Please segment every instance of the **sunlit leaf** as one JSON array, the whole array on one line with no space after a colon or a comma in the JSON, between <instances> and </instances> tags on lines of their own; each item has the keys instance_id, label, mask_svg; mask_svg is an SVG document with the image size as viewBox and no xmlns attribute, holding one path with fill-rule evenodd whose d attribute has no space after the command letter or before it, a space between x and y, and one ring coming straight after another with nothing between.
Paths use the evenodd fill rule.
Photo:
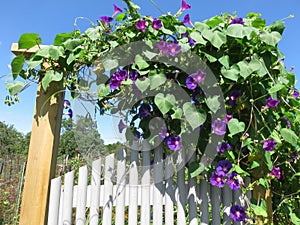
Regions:
<instances>
[{"instance_id":1,"label":"sunlit leaf","mask_svg":"<svg viewBox=\"0 0 300 225\"><path fill-rule=\"evenodd\" d=\"M12 60L11 65L12 70L13 78L16 79L18 75L19 75L22 70L24 63L25 57L22 55L18 56L17 56Z\"/></svg>"},{"instance_id":2,"label":"sunlit leaf","mask_svg":"<svg viewBox=\"0 0 300 225\"><path fill-rule=\"evenodd\" d=\"M48 70L42 80L42 86L45 91L46 91L49 84L53 81L61 81L63 77L63 73L61 72L56 71L52 70Z\"/></svg>"},{"instance_id":3,"label":"sunlit leaf","mask_svg":"<svg viewBox=\"0 0 300 225\"><path fill-rule=\"evenodd\" d=\"M206 113L203 111L198 110L192 103L188 102L186 102L183 106L183 111L186 118L187 122L191 125L192 129L195 129L202 125L206 120Z\"/></svg>"},{"instance_id":4,"label":"sunlit leaf","mask_svg":"<svg viewBox=\"0 0 300 225\"><path fill-rule=\"evenodd\" d=\"M39 36L39 34L33 33L25 33L24 35L23 33L19 39L18 44L18 48L21 49L28 49L40 44L41 44L41 40Z\"/></svg>"}]
</instances>

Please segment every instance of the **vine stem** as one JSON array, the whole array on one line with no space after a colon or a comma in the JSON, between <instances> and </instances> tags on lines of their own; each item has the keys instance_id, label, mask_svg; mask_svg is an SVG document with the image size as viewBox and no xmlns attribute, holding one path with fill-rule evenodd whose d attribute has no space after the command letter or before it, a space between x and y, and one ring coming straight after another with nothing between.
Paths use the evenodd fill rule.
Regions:
<instances>
[{"instance_id":1,"label":"vine stem","mask_svg":"<svg viewBox=\"0 0 300 225\"><path fill-rule=\"evenodd\" d=\"M136 14L135 11L134 7L132 5L130 0L121 0L127 5L128 9L128 12L130 16L134 18L135 14Z\"/></svg>"}]
</instances>

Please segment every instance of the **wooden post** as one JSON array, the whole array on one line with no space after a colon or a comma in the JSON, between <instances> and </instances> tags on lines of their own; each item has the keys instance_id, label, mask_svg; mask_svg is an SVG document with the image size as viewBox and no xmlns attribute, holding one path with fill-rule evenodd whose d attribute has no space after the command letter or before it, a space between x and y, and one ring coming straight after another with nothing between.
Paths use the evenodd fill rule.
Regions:
<instances>
[{"instance_id":1,"label":"wooden post","mask_svg":"<svg viewBox=\"0 0 300 225\"><path fill-rule=\"evenodd\" d=\"M266 202L267 218L259 217L259 215L256 219L256 224L260 225L265 224L273 224L273 217L272 202L272 198L270 186L272 184L269 184L269 189L266 190L262 185L258 184L258 185L254 187L253 192L253 198L260 202L261 200L265 200ZM252 177L252 181L256 181L259 180L267 170L266 166L263 164L262 166L257 168L253 170Z\"/></svg>"},{"instance_id":2,"label":"wooden post","mask_svg":"<svg viewBox=\"0 0 300 225\"><path fill-rule=\"evenodd\" d=\"M34 114L27 164L24 186L22 197L20 220L20 225L43 225L47 223L47 211L50 186L50 181L55 175L57 157L63 108L64 94L63 87L61 82L51 82L46 92L42 90L41 81L38 85ZM16 55L23 54L25 50L18 49L17 44L12 44L12 52L16 54ZM37 50L35 46L33 49L26 50L25 56L27 58Z\"/></svg>"}]
</instances>

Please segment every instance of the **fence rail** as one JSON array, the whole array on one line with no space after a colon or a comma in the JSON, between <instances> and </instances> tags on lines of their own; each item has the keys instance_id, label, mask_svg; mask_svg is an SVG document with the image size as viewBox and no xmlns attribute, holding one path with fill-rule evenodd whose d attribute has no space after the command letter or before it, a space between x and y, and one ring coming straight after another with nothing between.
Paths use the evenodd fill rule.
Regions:
<instances>
[{"instance_id":1,"label":"fence rail","mask_svg":"<svg viewBox=\"0 0 300 225\"><path fill-rule=\"evenodd\" d=\"M51 184L48 218L48 225L57 224L61 225L74 224L88 224L95 225L101 224L105 225L110 224L122 225L127 224L131 225L142 224L188 224L192 225L205 224L211 224L215 225L224 224L232 224L232 221L228 215L231 204L239 204L247 207L247 199L251 199L251 192L247 192L245 196L241 191L233 191L226 187L221 190L217 187L212 186L204 179L198 180L189 177L186 179L187 174L185 169L177 170L177 167L167 162L161 163L163 158L162 151L158 149L152 155L148 152L139 153L136 151L132 151L126 157L126 150L119 151L116 155L112 154L93 162L91 168L84 166L79 169L78 185L74 185L74 171L69 172L64 175L63 186L61 177L52 179ZM90 183L89 180L89 170L91 171ZM246 185L249 181L250 180L246 180Z\"/></svg>"}]
</instances>

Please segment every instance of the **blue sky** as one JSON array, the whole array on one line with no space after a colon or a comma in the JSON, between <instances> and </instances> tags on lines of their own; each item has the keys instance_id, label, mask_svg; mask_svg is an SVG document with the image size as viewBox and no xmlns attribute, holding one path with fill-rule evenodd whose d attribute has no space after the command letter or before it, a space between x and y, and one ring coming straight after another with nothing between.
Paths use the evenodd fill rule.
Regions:
<instances>
[{"instance_id":1,"label":"blue sky","mask_svg":"<svg viewBox=\"0 0 300 225\"><path fill-rule=\"evenodd\" d=\"M0 80L0 120L13 125L19 130L25 133L30 131L33 114L36 90L36 85L32 85L22 93L20 95L21 102L9 107L3 103L6 95L5 82L12 79L4 75L11 73L8 67L14 55L10 51L11 44L18 41L21 34L30 32L39 34L42 39L42 44L51 45L57 33L70 32L74 30L74 21L76 17L86 17L95 22L101 15L111 15L113 11L113 3L117 4L122 9L124 5L121 0L60 0L42 1L34 0L11 0L0 2L0 7L2 11L0 14ZM300 61L298 55L300 51L300 44L299 40L300 36L300 1L296 0L285 1L279 0L212 0L208 1L198 0L186 0L193 7L189 10L192 22L200 21L225 12L231 13L235 11L240 17L244 17L248 12L257 12L262 14L262 17L266 19L268 24L287 17L291 14L294 14L294 18L285 20L286 29L283 38L280 42L279 47L286 57L285 61L287 68L295 65L295 73L299 81L300 75ZM181 0L154 0L165 13L172 12L174 15L181 6ZM154 7L150 0L134 0L136 4L140 5L142 14L148 15L159 16L160 12ZM79 20L77 24L79 28L83 31L90 25L86 20ZM300 85L296 84L299 89Z\"/></svg>"}]
</instances>

